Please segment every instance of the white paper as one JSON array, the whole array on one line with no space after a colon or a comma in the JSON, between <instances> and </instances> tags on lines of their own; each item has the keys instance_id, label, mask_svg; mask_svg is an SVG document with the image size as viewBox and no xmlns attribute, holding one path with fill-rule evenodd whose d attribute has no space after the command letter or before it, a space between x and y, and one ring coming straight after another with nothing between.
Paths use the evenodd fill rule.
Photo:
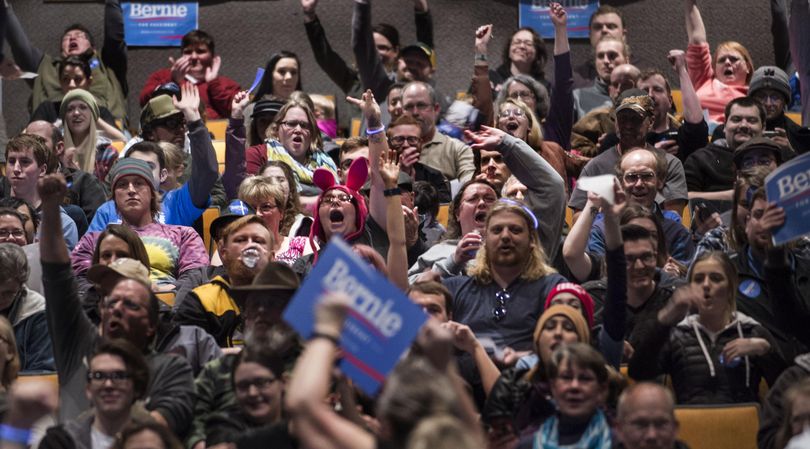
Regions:
<instances>
[{"instance_id":1,"label":"white paper","mask_svg":"<svg viewBox=\"0 0 810 449\"><path fill-rule=\"evenodd\" d=\"M601 197L610 204L614 204L615 199L614 194L614 187L616 176L611 174L589 177L582 177L577 180L577 188L587 192L593 192Z\"/></svg>"},{"instance_id":2,"label":"white paper","mask_svg":"<svg viewBox=\"0 0 810 449\"><path fill-rule=\"evenodd\" d=\"M10 77L12 78L7 78L3 77L2 79L10 80L19 79L31 79L35 78L39 75L38 74L33 72L21 72L18 76Z\"/></svg>"}]
</instances>

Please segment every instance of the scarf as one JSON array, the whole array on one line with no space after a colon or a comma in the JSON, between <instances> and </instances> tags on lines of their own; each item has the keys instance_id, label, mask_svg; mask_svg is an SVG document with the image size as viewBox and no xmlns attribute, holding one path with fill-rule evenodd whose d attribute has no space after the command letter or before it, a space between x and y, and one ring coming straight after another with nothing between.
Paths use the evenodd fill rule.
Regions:
<instances>
[{"instance_id":1,"label":"scarf","mask_svg":"<svg viewBox=\"0 0 810 449\"><path fill-rule=\"evenodd\" d=\"M610 427L604 414L601 410L597 410L577 443L567 446L563 446L559 444L559 419L556 414L548 418L541 427L535 434L533 438L533 449L561 449L565 448L576 449L611 449L612 444Z\"/></svg>"},{"instance_id":2,"label":"scarf","mask_svg":"<svg viewBox=\"0 0 810 449\"><path fill-rule=\"evenodd\" d=\"M318 168L324 168L330 170L333 174L337 174L337 168L334 162L328 155L321 151L315 151L311 153L308 162L305 164L300 163L291 156L279 141L272 139L266 139L268 161L272 160L284 162L291 168L300 184L305 184L312 185L314 171Z\"/></svg>"}]
</instances>

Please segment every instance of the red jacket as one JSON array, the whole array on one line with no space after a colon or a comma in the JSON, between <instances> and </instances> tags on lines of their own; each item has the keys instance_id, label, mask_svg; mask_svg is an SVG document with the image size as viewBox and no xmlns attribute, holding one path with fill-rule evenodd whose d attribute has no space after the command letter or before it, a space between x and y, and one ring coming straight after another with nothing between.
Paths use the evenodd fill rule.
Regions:
<instances>
[{"instance_id":1,"label":"red jacket","mask_svg":"<svg viewBox=\"0 0 810 449\"><path fill-rule=\"evenodd\" d=\"M206 109L207 119L221 119L228 118L232 99L241 88L236 82L224 76L219 76L209 83L203 82L197 84L200 94L201 101L206 105ZM140 94L139 101L142 108L148 101L152 93L158 86L172 81L171 74L171 69L167 68L152 73L147 80Z\"/></svg>"}]
</instances>

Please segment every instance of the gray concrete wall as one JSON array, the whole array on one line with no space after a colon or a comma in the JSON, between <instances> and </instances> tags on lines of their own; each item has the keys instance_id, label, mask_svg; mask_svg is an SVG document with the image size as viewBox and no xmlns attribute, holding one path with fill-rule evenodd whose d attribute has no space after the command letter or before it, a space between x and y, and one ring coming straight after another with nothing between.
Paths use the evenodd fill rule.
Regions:
<instances>
[{"instance_id":1,"label":"gray concrete wall","mask_svg":"<svg viewBox=\"0 0 810 449\"><path fill-rule=\"evenodd\" d=\"M257 67L263 67L272 52L282 49L295 50L302 58L304 87L306 91L330 94L340 98L340 91L317 66L308 46L299 0L278 0L274 1L201 1L200 27L215 35L217 51L223 58L223 73L248 87ZM437 51L439 88L446 92L465 89L469 81L473 59L473 33L479 24L494 23L495 38L491 48L491 59L498 64L502 47L512 30L517 27L517 0L429 0L433 12ZM620 8L625 15L629 32L629 42L641 61L667 69L665 54L670 48L685 48L686 41L681 0L603 1ZM774 63L767 0L712 0L700 3L711 44L737 39L750 49L756 65ZM44 3L40 0L10 0L34 44L52 54L58 54L62 30L71 23L80 22L89 27L100 43L103 31L103 2L87 3ZM317 10L331 42L338 52L351 61L350 36L352 0L322 0ZM178 53L178 49L130 48L128 81L134 94L129 97L129 114L138 116L137 94L150 72L167 65L167 57ZM415 39L412 4L409 0L374 0L374 21L388 22L399 28L403 44ZM4 111L11 135L23 127L27 119L26 103L30 89L21 81L3 83ZM572 41L572 50L575 65L589 57L588 40ZM547 42L550 53L554 43Z\"/></svg>"}]
</instances>

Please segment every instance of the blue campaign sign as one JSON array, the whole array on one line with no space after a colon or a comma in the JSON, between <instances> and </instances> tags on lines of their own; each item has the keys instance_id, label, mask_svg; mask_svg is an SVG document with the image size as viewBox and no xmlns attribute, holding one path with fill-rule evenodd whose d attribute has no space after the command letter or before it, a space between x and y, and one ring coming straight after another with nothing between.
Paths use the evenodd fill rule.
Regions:
<instances>
[{"instance_id":1,"label":"blue campaign sign","mask_svg":"<svg viewBox=\"0 0 810 449\"><path fill-rule=\"evenodd\" d=\"M782 165L766 177L766 193L769 202L773 202L785 210L785 224L776 230L773 234L773 245L781 245L810 233L810 152L797 157Z\"/></svg>"},{"instance_id":2,"label":"blue campaign sign","mask_svg":"<svg viewBox=\"0 0 810 449\"><path fill-rule=\"evenodd\" d=\"M175 2L124 2L122 6L124 21L125 40L128 46L179 46L183 35L198 28L198 2L179 3Z\"/></svg>"},{"instance_id":3,"label":"blue campaign sign","mask_svg":"<svg viewBox=\"0 0 810 449\"><path fill-rule=\"evenodd\" d=\"M352 306L347 319L341 339L341 348L345 354L340 368L367 393L374 394L412 342L427 318L426 314L383 276L356 255L342 239L336 237L331 239L327 247L319 257L317 263L285 310L284 318L303 338L311 335L314 324L314 307L328 292L342 292L349 296Z\"/></svg>"},{"instance_id":4,"label":"blue campaign sign","mask_svg":"<svg viewBox=\"0 0 810 449\"><path fill-rule=\"evenodd\" d=\"M519 27L531 27L545 39L554 38L554 27L549 16L549 5L552 0L520 0L519 11ZM589 38L589 19L599 6L599 0L560 0L559 2L565 9L567 13L567 29L569 38Z\"/></svg>"}]
</instances>

